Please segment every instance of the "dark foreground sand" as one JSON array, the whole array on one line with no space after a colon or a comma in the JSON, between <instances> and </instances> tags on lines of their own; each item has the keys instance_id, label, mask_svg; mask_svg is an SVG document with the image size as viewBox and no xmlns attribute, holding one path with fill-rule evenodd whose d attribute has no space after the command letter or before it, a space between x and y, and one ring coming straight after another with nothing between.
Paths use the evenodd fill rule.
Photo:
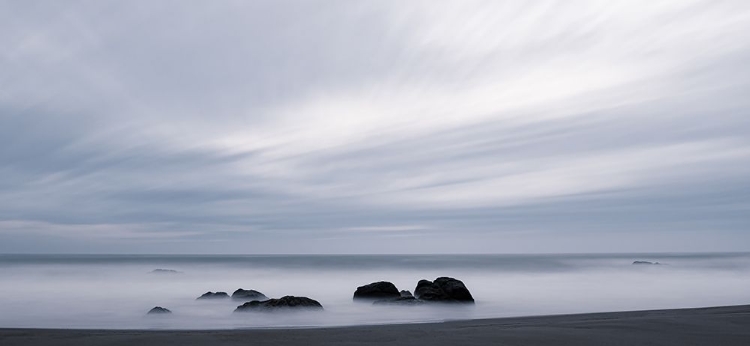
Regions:
<instances>
[{"instance_id":1,"label":"dark foreground sand","mask_svg":"<svg viewBox=\"0 0 750 346\"><path fill-rule=\"evenodd\" d=\"M750 305L741 306L689 309L642 311L476 320L423 324L304 329L195 331L58 330L38 329L0 329L0 345L6 346L17 345L136 345L140 346L173 345L354 345L429 345L433 346L448 345L674 345L686 346L691 345L750 345Z\"/></svg>"}]
</instances>

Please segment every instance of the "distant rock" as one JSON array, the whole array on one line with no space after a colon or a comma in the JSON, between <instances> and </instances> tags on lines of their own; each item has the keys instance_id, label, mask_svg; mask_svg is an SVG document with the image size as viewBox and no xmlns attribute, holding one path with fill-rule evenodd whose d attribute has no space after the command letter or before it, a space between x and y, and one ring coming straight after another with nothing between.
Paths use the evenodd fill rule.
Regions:
<instances>
[{"instance_id":1,"label":"distant rock","mask_svg":"<svg viewBox=\"0 0 750 346\"><path fill-rule=\"evenodd\" d=\"M401 297L389 299L377 300L373 302L373 305L405 305L407 306L420 305L425 303L425 301L417 299L411 295L407 297Z\"/></svg>"},{"instance_id":2,"label":"distant rock","mask_svg":"<svg viewBox=\"0 0 750 346\"><path fill-rule=\"evenodd\" d=\"M410 291L406 290L402 290L401 292L400 290L400 296L403 297L414 297L412 293Z\"/></svg>"},{"instance_id":3,"label":"distant rock","mask_svg":"<svg viewBox=\"0 0 750 346\"><path fill-rule=\"evenodd\" d=\"M474 303L474 300L471 294L462 281L453 278L445 277L439 277L433 282L426 280L420 280L417 285L414 292L414 296L418 299L426 301L435 302Z\"/></svg>"},{"instance_id":4,"label":"distant rock","mask_svg":"<svg viewBox=\"0 0 750 346\"><path fill-rule=\"evenodd\" d=\"M636 265L660 265L660 263L659 262L641 261L637 260L639 261L635 261L631 264Z\"/></svg>"},{"instance_id":5,"label":"distant rock","mask_svg":"<svg viewBox=\"0 0 750 346\"><path fill-rule=\"evenodd\" d=\"M384 281L379 281L381 282L376 282L366 285L358 287L354 293L353 299L367 299L372 300L376 299L397 298L401 297L399 291L393 283Z\"/></svg>"},{"instance_id":6,"label":"distant rock","mask_svg":"<svg viewBox=\"0 0 750 346\"><path fill-rule=\"evenodd\" d=\"M236 308L235 312L263 312L286 311L313 310L323 310L322 306L318 301L305 297L285 296L278 299L270 299L263 301L253 301L247 302Z\"/></svg>"},{"instance_id":7,"label":"distant rock","mask_svg":"<svg viewBox=\"0 0 750 346\"><path fill-rule=\"evenodd\" d=\"M146 314L152 315L161 314L171 314L172 312L168 309L161 307L157 306L153 308Z\"/></svg>"},{"instance_id":8,"label":"distant rock","mask_svg":"<svg viewBox=\"0 0 750 346\"><path fill-rule=\"evenodd\" d=\"M181 274L182 272L176 270L170 269L155 269L150 272L150 273L155 274Z\"/></svg>"},{"instance_id":9,"label":"distant rock","mask_svg":"<svg viewBox=\"0 0 750 346\"><path fill-rule=\"evenodd\" d=\"M254 290L245 290L241 288L233 292L231 298L237 300L252 301L254 300L263 301L270 299L262 293L258 291Z\"/></svg>"},{"instance_id":10,"label":"distant rock","mask_svg":"<svg viewBox=\"0 0 750 346\"><path fill-rule=\"evenodd\" d=\"M196 299L224 299L229 298L229 295L225 292L212 292L210 291L205 293Z\"/></svg>"}]
</instances>

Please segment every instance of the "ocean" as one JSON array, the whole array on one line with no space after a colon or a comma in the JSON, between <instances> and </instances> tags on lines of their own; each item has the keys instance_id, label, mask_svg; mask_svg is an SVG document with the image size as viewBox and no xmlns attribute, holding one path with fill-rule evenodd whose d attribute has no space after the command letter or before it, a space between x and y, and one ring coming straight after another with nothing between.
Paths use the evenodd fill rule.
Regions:
<instances>
[{"instance_id":1,"label":"ocean","mask_svg":"<svg viewBox=\"0 0 750 346\"><path fill-rule=\"evenodd\" d=\"M647 254L458 255L0 255L0 327L120 329L208 329L313 327L426 322L499 317L750 304L750 253ZM401 290L413 290L420 279L432 280L441 276L454 277L464 282L476 300L474 305L381 306L351 301L353 293L358 286L381 280L391 281ZM233 300L195 300L206 291L223 291L230 294L238 288L255 289L270 297L289 295L305 296L318 300L326 309L321 312L253 314L232 312L241 303ZM167 316L145 316L153 306L162 306L174 312ZM633 265L634 261L659 261L660 265ZM177 271L155 273L155 268Z\"/></svg>"}]
</instances>

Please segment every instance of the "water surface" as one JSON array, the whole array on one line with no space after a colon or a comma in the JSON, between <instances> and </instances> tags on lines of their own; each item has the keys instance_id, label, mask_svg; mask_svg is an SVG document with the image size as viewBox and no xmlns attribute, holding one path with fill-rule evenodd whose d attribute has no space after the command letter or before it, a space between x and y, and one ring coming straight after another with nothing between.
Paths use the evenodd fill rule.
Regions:
<instances>
[{"instance_id":1,"label":"water surface","mask_svg":"<svg viewBox=\"0 0 750 346\"><path fill-rule=\"evenodd\" d=\"M725 254L515 255L349 255L251 256L95 255L0 255L0 327L89 328L121 329L142 328L194 329L295 327L424 322L477 318L746 304L750 303L750 254ZM476 300L475 306L421 306L417 307L379 306L352 302L352 295L357 286L380 280L392 281L398 288L412 291L420 279L432 280L440 276L451 276L464 281ZM325 312L292 314L232 314L239 302L230 300L199 301L194 299L208 291L224 291L230 294L237 288L255 289L273 298L288 295L307 296L322 302ZM154 306L162 306L174 311L169 317L145 317L145 313ZM659 261L662 265L631 265L634 260ZM177 274L152 274L156 268L177 270Z\"/></svg>"}]
</instances>

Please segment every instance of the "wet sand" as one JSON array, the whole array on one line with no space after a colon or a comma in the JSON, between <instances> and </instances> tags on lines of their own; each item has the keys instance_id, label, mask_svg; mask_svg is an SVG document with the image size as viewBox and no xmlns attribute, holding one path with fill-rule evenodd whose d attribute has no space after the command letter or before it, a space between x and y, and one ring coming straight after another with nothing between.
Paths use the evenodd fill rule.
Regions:
<instances>
[{"instance_id":1,"label":"wet sand","mask_svg":"<svg viewBox=\"0 0 750 346\"><path fill-rule=\"evenodd\" d=\"M655 345L750 345L750 305L689 309L663 310L488 319L435 323L303 329L225 330L196 331L110 330L18 329L0 329L0 345L75 345L79 346L100 345L136 345L141 346L174 345L302 345L306 346L327 345L429 345L433 346L452 345Z\"/></svg>"}]
</instances>

